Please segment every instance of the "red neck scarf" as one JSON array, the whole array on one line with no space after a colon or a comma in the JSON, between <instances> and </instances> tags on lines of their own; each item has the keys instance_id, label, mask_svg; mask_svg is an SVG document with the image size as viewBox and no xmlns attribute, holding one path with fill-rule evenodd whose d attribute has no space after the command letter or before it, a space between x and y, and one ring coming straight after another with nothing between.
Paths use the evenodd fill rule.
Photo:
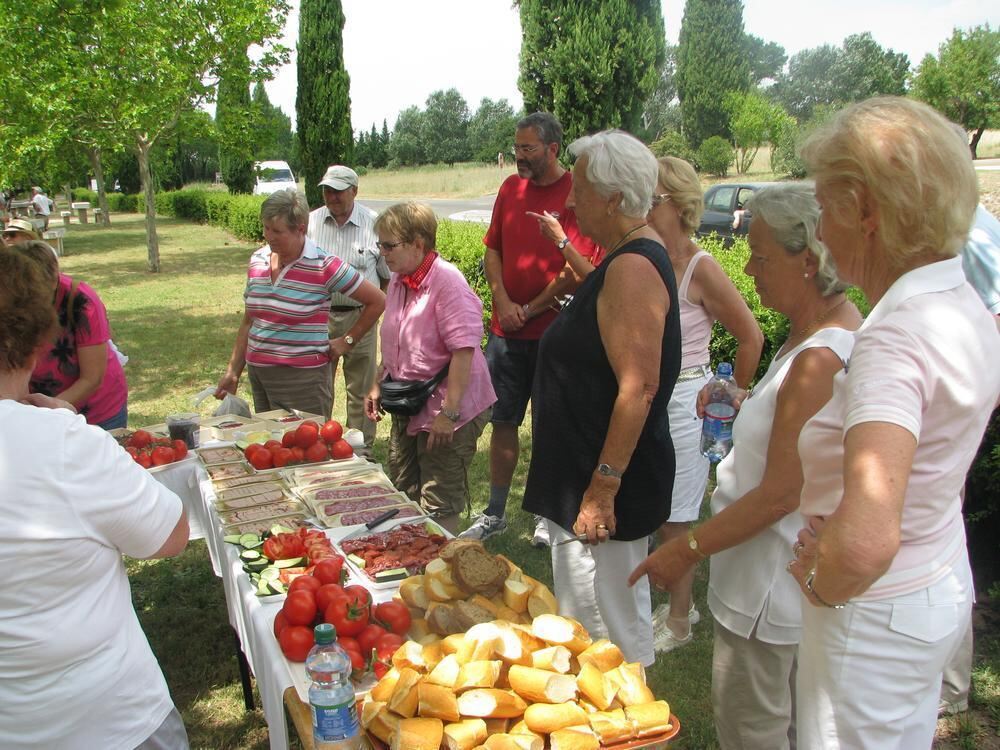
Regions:
<instances>
[{"instance_id":1,"label":"red neck scarf","mask_svg":"<svg viewBox=\"0 0 1000 750\"><path fill-rule=\"evenodd\" d=\"M416 270L411 274L405 275L401 275L400 282L412 290L417 290L421 283L422 283L438 255L434 250L425 255L425 257Z\"/></svg>"}]
</instances>

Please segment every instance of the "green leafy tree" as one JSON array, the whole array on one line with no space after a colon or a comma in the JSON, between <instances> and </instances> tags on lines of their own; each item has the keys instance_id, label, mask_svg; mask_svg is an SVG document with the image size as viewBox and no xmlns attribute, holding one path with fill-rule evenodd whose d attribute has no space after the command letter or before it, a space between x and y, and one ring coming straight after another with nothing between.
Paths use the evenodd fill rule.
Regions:
<instances>
[{"instance_id":1,"label":"green leafy tree","mask_svg":"<svg viewBox=\"0 0 1000 750\"><path fill-rule=\"evenodd\" d=\"M756 91L730 92L725 96L724 105L728 113L733 142L736 149L735 166L738 174L745 174L752 164L761 146L768 142L774 142L786 124L788 115L780 105L773 103L762 94Z\"/></svg>"},{"instance_id":2,"label":"green leafy tree","mask_svg":"<svg viewBox=\"0 0 1000 750\"><path fill-rule=\"evenodd\" d=\"M872 37L869 32L847 37L839 48L828 45L801 51L790 58L787 71L780 76L768 92L801 122L810 120L814 107L820 105L840 106L881 94L900 95L905 94L909 63L906 55L883 49Z\"/></svg>"},{"instance_id":3,"label":"green leafy tree","mask_svg":"<svg viewBox=\"0 0 1000 750\"><path fill-rule=\"evenodd\" d=\"M255 112L251 102L250 89L250 67L249 60L244 52L235 56L233 61L226 68L219 82L216 116L216 127L219 143L219 162L223 180L231 194L251 194L254 186L254 148L257 135Z\"/></svg>"},{"instance_id":4,"label":"green leafy tree","mask_svg":"<svg viewBox=\"0 0 1000 750\"><path fill-rule=\"evenodd\" d=\"M746 34L744 41L746 54L750 69L750 80L752 85L756 86L768 79L776 79L782 71L787 60L787 56L783 47L774 42L766 42L762 39L754 35Z\"/></svg>"},{"instance_id":5,"label":"green leafy tree","mask_svg":"<svg viewBox=\"0 0 1000 750\"><path fill-rule=\"evenodd\" d=\"M418 107L412 106L400 112L395 125L389 147L389 151L392 162L400 166L412 166L426 163L427 159L424 149L423 135L424 129L423 124L424 114Z\"/></svg>"},{"instance_id":6,"label":"green leafy tree","mask_svg":"<svg viewBox=\"0 0 1000 750\"><path fill-rule=\"evenodd\" d=\"M354 164L360 166L370 166L371 155L370 150L370 143L366 131L359 131L357 138L354 144Z\"/></svg>"},{"instance_id":7,"label":"green leafy tree","mask_svg":"<svg viewBox=\"0 0 1000 750\"><path fill-rule=\"evenodd\" d=\"M697 152L688 145L686 138L677 130L666 131L659 139L650 144L650 149L656 157L671 156L688 161L696 170L700 170L700 165L698 161Z\"/></svg>"},{"instance_id":8,"label":"green leafy tree","mask_svg":"<svg viewBox=\"0 0 1000 750\"><path fill-rule=\"evenodd\" d=\"M322 192L318 184L328 166L335 163L349 164L353 159L353 132L351 121L349 76L344 66L342 33L345 20L340 0L302 0L299 15L299 32L297 50L297 91L296 100L298 155L305 180L307 200L312 207L322 203Z\"/></svg>"},{"instance_id":9,"label":"green leafy tree","mask_svg":"<svg viewBox=\"0 0 1000 750\"><path fill-rule=\"evenodd\" d=\"M929 54L923 59L916 71L912 89L913 96L926 102L972 133L970 149L974 159L979 142L986 129L1000 128L1000 30L992 30L988 24L967 30L954 29L950 38L939 46L938 57Z\"/></svg>"},{"instance_id":10,"label":"green leafy tree","mask_svg":"<svg viewBox=\"0 0 1000 750\"><path fill-rule=\"evenodd\" d=\"M471 118L468 127L468 140L472 158L477 161L493 163L500 152L507 153L516 128L517 118L513 109L506 99L496 101L483 97L478 108Z\"/></svg>"},{"instance_id":11,"label":"green leafy tree","mask_svg":"<svg viewBox=\"0 0 1000 750\"><path fill-rule=\"evenodd\" d=\"M730 143L720 136L711 136L698 147L697 158L703 170L720 177L726 177L729 167L733 164L735 153Z\"/></svg>"},{"instance_id":12,"label":"green leafy tree","mask_svg":"<svg viewBox=\"0 0 1000 750\"><path fill-rule=\"evenodd\" d=\"M676 62L677 46L670 45L665 48L664 60L660 67L656 86L644 104L640 127L635 134L647 142L654 141L669 130L679 131L681 126L680 119L680 110L677 104L676 71Z\"/></svg>"},{"instance_id":13,"label":"green leafy tree","mask_svg":"<svg viewBox=\"0 0 1000 750\"><path fill-rule=\"evenodd\" d=\"M456 88L432 92L427 99L423 119L421 136L425 153L428 161L434 163L444 162L450 165L470 158L467 133L469 118L468 105Z\"/></svg>"},{"instance_id":14,"label":"green leafy tree","mask_svg":"<svg viewBox=\"0 0 1000 750\"><path fill-rule=\"evenodd\" d=\"M741 0L687 0L679 35L676 81L682 116L683 131L690 145L695 146L714 135L730 138L729 122L723 103L724 95L731 91L747 91L750 83L750 68L746 54Z\"/></svg>"},{"instance_id":15,"label":"green leafy tree","mask_svg":"<svg viewBox=\"0 0 1000 750\"><path fill-rule=\"evenodd\" d=\"M567 140L600 129L618 127L634 132L640 127L645 102L656 86L665 55L665 35L660 0L514 0L520 11L522 39L518 85L524 99L525 111L548 110L560 120Z\"/></svg>"},{"instance_id":16,"label":"green leafy tree","mask_svg":"<svg viewBox=\"0 0 1000 750\"><path fill-rule=\"evenodd\" d=\"M377 130L375 124L373 123L369 137L369 141L371 152L371 166L375 168L385 167L388 163L389 159L388 145L390 139L386 121L383 119L383 128L381 132Z\"/></svg>"},{"instance_id":17,"label":"green leafy tree","mask_svg":"<svg viewBox=\"0 0 1000 750\"><path fill-rule=\"evenodd\" d=\"M271 103L262 82L258 81L253 88L252 102L256 132L256 142L254 152L254 161L275 160L286 160L295 171L298 165L293 162L294 141L295 137L291 127L291 119L282 110Z\"/></svg>"}]
</instances>

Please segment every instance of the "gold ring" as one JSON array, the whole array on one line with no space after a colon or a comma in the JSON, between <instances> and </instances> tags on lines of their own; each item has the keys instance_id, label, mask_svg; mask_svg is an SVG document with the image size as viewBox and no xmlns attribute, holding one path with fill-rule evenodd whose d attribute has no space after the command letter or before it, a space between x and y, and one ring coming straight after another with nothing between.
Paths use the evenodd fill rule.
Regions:
<instances>
[{"instance_id":1,"label":"gold ring","mask_svg":"<svg viewBox=\"0 0 1000 750\"><path fill-rule=\"evenodd\" d=\"M596 524L595 528L599 530L603 529L604 530L608 530L608 526L604 524Z\"/></svg>"},{"instance_id":2,"label":"gold ring","mask_svg":"<svg viewBox=\"0 0 1000 750\"><path fill-rule=\"evenodd\" d=\"M793 546L792 551L797 556L804 549L804 545L801 541L797 541Z\"/></svg>"}]
</instances>

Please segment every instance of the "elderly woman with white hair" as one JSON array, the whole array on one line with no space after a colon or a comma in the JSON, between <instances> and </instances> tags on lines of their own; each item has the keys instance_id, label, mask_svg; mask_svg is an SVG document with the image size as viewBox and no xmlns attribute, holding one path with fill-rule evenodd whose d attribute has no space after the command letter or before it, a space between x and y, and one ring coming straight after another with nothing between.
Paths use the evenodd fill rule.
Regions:
<instances>
[{"instance_id":1,"label":"elderly woman with white hair","mask_svg":"<svg viewBox=\"0 0 1000 750\"><path fill-rule=\"evenodd\" d=\"M648 536L666 519L669 509L662 499L670 495L675 467L666 408L680 363L680 330L674 274L660 238L646 223L657 178L657 160L641 142L622 131L606 131L576 140L568 149L576 158L572 193L567 204L575 209L581 231L609 251L603 263L589 275L541 339L533 391L533 447L523 508L548 520L551 539L555 592L565 613L578 619L595 637L605 634L622 648L629 662L653 663L650 591L646 584L630 588L624 585L629 572L646 556ZM557 544L579 535L584 543Z\"/></svg>"},{"instance_id":2,"label":"elderly woman with white hair","mask_svg":"<svg viewBox=\"0 0 1000 750\"><path fill-rule=\"evenodd\" d=\"M717 469L717 486L711 501L713 518L662 545L632 575L633 582L646 573L655 584L668 587L685 578L704 557L711 555L709 603L714 619L713 704L718 742L723 749L750 747L781 749L795 746L794 714L795 656L801 630L799 589L783 570L802 520L796 512L803 480L796 441L805 422L830 398L834 375L847 365L861 314L846 297L829 252L816 236L819 209L810 183L771 186L757 192L749 204L755 218L749 229L750 256L745 267L763 304L789 318L789 335L750 395L743 401L733 429L734 448Z\"/></svg>"},{"instance_id":3,"label":"elderly woman with white hair","mask_svg":"<svg viewBox=\"0 0 1000 750\"><path fill-rule=\"evenodd\" d=\"M857 333L849 370L836 375L831 400L804 426L799 443L805 481L800 508L807 521L794 548L796 558L789 566L804 595L797 689L798 743L801 748L930 748L935 731L942 671L967 629L974 597L959 496L1000 390L1000 335L990 315L964 277L959 256L977 205L977 180L967 153L945 118L928 106L906 98L882 97L851 105L807 139L802 152L821 206L820 236L835 258L841 277L861 288L874 307Z\"/></svg>"}]
</instances>

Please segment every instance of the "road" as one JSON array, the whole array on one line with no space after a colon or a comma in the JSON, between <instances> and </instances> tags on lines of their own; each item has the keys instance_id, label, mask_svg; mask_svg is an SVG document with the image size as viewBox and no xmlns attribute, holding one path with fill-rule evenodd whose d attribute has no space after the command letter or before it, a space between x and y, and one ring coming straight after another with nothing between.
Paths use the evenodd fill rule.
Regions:
<instances>
[{"instance_id":1,"label":"road","mask_svg":"<svg viewBox=\"0 0 1000 750\"><path fill-rule=\"evenodd\" d=\"M489 223L495 198L495 194L478 198L461 200L455 199L422 199L418 201L431 206L438 218L447 218L455 220L474 221L485 223ZM375 199L367 199L362 195L357 201L373 211L380 212L399 201L395 200Z\"/></svg>"}]
</instances>

